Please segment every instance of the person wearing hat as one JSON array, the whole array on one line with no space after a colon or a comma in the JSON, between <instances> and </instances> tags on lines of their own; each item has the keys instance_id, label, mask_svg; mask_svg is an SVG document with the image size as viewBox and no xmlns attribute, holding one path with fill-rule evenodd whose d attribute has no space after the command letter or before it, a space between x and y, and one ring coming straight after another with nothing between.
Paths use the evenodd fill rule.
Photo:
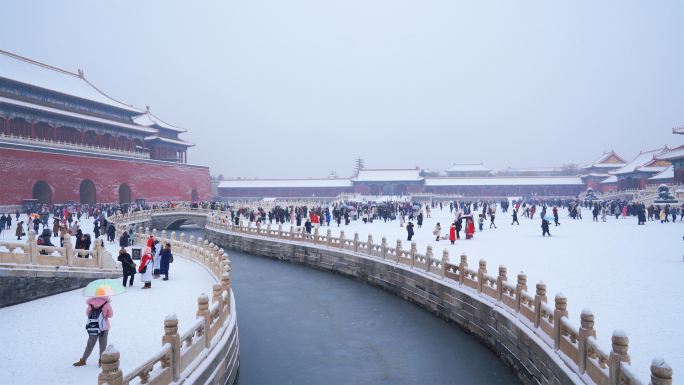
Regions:
<instances>
[{"instance_id":1,"label":"person wearing hat","mask_svg":"<svg viewBox=\"0 0 684 385\"><path fill-rule=\"evenodd\" d=\"M123 271L123 286L126 287L128 278L130 277L130 282L127 284L132 287L134 280L134 276L136 272L136 265L133 261L130 255L125 248L121 248L119 252L118 261L121 262Z\"/></svg>"}]
</instances>

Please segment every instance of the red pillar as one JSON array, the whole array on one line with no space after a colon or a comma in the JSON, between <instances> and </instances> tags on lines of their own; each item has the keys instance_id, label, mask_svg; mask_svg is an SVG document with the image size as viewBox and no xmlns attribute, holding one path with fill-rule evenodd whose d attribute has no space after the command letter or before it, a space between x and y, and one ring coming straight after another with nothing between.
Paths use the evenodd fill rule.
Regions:
<instances>
[{"instance_id":1,"label":"red pillar","mask_svg":"<svg viewBox=\"0 0 684 385\"><path fill-rule=\"evenodd\" d=\"M57 140L57 133L56 124L53 124L53 141L56 142Z\"/></svg>"},{"instance_id":2,"label":"red pillar","mask_svg":"<svg viewBox=\"0 0 684 385\"><path fill-rule=\"evenodd\" d=\"M9 115L6 115L5 118L5 135L9 135L10 133L9 119Z\"/></svg>"},{"instance_id":3,"label":"red pillar","mask_svg":"<svg viewBox=\"0 0 684 385\"><path fill-rule=\"evenodd\" d=\"M34 122L35 121L31 120L31 136L29 137L34 138L35 138L34 129Z\"/></svg>"},{"instance_id":4,"label":"red pillar","mask_svg":"<svg viewBox=\"0 0 684 385\"><path fill-rule=\"evenodd\" d=\"M81 143L82 145L86 144L84 142L84 134L85 130L81 130Z\"/></svg>"},{"instance_id":5,"label":"red pillar","mask_svg":"<svg viewBox=\"0 0 684 385\"><path fill-rule=\"evenodd\" d=\"M102 133L99 133L99 146L101 149L102 145Z\"/></svg>"},{"instance_id":6,"label":"red pillar","mask_svg":"<svg viewBox=\"0 0 684 385\"><path fill-rule=\"evenodd\" d=\"M129 140L129 151L133 152L135 151L133 143L134 143L134 141L131 137Z\"/></svg>"},{"instance_id":7,"label":"red pillar","mask_svg":"<svg viewBox=\"0 0 684 385\"><path fill-rule=\"evenodd\" d=\"M115 136L115 149L118 149L118 136Z\"/></svg>"},{"instance_id":8,"label":"red pillar","mask_svg":"<svg viewBox=\"0 0 684 385\"><path fill-rule=\"evenodd\" d=\"M144 155L145 152L145 141L143 137L142 144L142 151Z\"/></svg>"}]
</instances>

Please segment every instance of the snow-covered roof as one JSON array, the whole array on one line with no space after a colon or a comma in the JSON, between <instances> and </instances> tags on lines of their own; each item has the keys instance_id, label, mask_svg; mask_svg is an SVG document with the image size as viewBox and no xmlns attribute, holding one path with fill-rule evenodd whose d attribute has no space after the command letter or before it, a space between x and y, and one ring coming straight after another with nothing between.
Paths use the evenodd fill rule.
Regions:
<instances>
[{"instance_id":1,"label":"snow-covered roof","mask_svg":"<svg viewBox=\"0 0 684 385\"><path fill-rule=\"evenodd\" d=\"M617 176L613 175L598 183L603 184L617 184Z\"/></svg>"},{"instance_id":2,"label":"snow-covered roof","mask_svg":"<svg viewBox=\"0 0 684 385\"><path fill-rule=\"evenodd\" d=\"M560 170L558 167L510 167L505 171L508 172L519 172L517 173L524 172L556 172Z\"/></svg>"},{"instance_id":3,"label":"snow-covered roof","mask_svg":"<svg viewBox=\"0 0 684 385\"><path fill-rule=\"evenodd\" d=\"M150 112L148 107L147 111L142 115L133 118L134 122L141 125L150 127L154 125L170 130L180 132L186 132L187 130L167 124L160 119L155 116Z\"/></svg>"},{"instance_id":4,"label":"snow-covered roof","mask_svg":"<svg viewBox=\"0 0 684 385\"><path fill-rule=\"evenodd\" d=\"M454 178L444 177L442 178L426 178L425 186L502 186L537 186L580 185L584 185L580 177L493 177L471 178Z\"/></svg>"},{"instance_id":5,"label":"snow-covered roof","mask_svg":"<svg viewBox=\"0 0 684 385\"><path fill-rule=\"evenodd\" d=\"M670 150L670 151L662 153L661 155L656 156L656 159L665 160L670 160L680 158L684 158L684 146L680 146Z\"/></svg>"},{"instance_id":6,"label":"snow-covered roof","mask_svg":"<svg viewBox=\"0 0 684 385\"><path fill-rule=\"evenodd\" d=\"M195 146L195 144L190 142L185 141L180 139L169 138L163 137L157 135L153 135L145 138L146 141L159 140L163 142L164 142L185 146Z\"/></svg>"},{"instance_id":7,"label":"snow-covered roof","mask_svg":"<svg viewBox=\"0 0 684 385\"><path fill-rule=\"evenodd\" d=\"M626 160L622 158L613 151L608 152L604 152L597 160L583 167L585 168L602 168L615 169L623 167L627 162Z\"/></svg>"},{"instance_id":8,"label":"snow-covered roof","mask_svg":"<svg viewBox=\"0 0 684 385\"><path fill-rule=\"evenodd\" d=\"M100 118L93 116L78 113L55 108L47 107L42 105L21 101L0 96L0 104L10 104L18 106L51 113L89 121L138 131L148 133L156 133L158 130L139 125L126 123L119 121Z\"/></svg>"},{"instance_id":9,"label":"snow-covered roof","mask_svg":"<svg viewBox=\"0 0 684 385\"><path fill-rule=\"evenodd\" d=\"M340 187L352 187L351 179L337 178L326 178L324 179L236 179L224 180L218 184L218 188L300 188L321 187L325 188Z\"/></svg>"},{"instance_id":10,"label":"snow-covered roof","mask_svg":"<svg viewBox=\"0 0 684 385\"><path fill-rule=\"evenodd\" d=\"M650 162L655 159L654 157L664 152L668 148L666 147L662 148L644 152L643 150L636 158L626 165L618 170L611 172L611 174L616 175L626 174L631 173L636 171ZM662 171L667 166L665 166L655 171ZM647 169L642 171L648 171Z\"/></svg>"},{"instance_id":11,"label":"snow-covered roof","mask_svg":"<svg viewBox=\"0 0 684 385\"><path fill-rule=\"evenodd\" d=\"M9 53L10 52L0 51L0 77L13 81L45 89L110 106L125 110L139 113L143 111L132 106L124 104L106 95L96 88L83 77L82 73L79 75Z\"/></svg>"},{"instance_id":12,"label":"snow-covered roof","mask_svg":"<svg viewBox=\"0 0 684 385\"><path fill-rule=\"evenodd\" d=\"M675 166L671 165L669 167L657 174L647 179L650 180L657 180L674 179L674 167Z\"/></svg>"},{"instance_id":13,"label":"snow-covered roof","mask_svg":"<svg viewBox=\"0 0 684 385\"><path fill-rule=\"evenodd\" d=\"M453 164L455 165L444 171L449 172L489 172L493 170L486 167L481 164Z\"/></svg>"},{"instance_id":14,"label":"snow-covered roof","mask_svg":"<svg viewBox=\"0 0 684 385\"><path fill-rule=\"evenodd\" d=\"M673 128L673 133L676 134L684 134L684 126L681 126Z\"/></svg>"},{"instance_id":15,"label":"snow-covered roof","mask_svg":"<svg viewBox=\"0 0 684 385\"><path fill-rule=\"evenodd\" d=\"M418 168L408 169L364 169L359 170L359 175L351 180L358 182L372 182L376 181L380 182L389 181L419 181L425 179L420 176L420 172Z\"/></svg>"}]
</instances>

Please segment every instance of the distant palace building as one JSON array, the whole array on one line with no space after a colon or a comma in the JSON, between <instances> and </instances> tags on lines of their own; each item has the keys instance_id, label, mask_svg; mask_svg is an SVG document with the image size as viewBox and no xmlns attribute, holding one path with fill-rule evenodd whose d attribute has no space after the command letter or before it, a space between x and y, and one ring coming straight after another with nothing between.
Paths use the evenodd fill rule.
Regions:
<instances>
[{"instance_id":1,"label":"distant palace building","mask_svg":"<svg viewBox=\"0 0 684 385\"><path fill-rule=\"evenodd\" d=\"M485 177L491 175L492 169L488 168L481 164L455 164L444 172L451 177Z\"/></svg>"},{"instance_id":2,"label":"distant palace building","mask_svg":"<svg viewBox=\"0 0 684 385\"><path fill-rule=\"evenodd\" d=\"M140 197L150 202L204 200L212 199L208 167L187 164L187 149L195 145L177 137L186 130L168 124L152 114L149 109L143 110L120 102L106 95L85 79L83 72L72 73L0 50L0 117L3 121L0 131L0 157L2 161L0 195L0 205L21 205L24 199L37 199L39 203L110 203L114 202L129 203Z\"/></svg>"}]
</instances>

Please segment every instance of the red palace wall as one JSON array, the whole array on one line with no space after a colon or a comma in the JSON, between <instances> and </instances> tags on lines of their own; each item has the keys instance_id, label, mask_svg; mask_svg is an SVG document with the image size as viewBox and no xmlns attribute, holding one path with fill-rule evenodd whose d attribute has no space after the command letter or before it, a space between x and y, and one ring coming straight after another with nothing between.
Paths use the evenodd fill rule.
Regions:
<instances>
[{"instance_id":1,"label":"red palace wall","mask_svg":"<svg viewBox=\"0 0 684 385\"><path fill-rule=\"evenodd\" d=\"M21 205L23 199L33 199L33 186L40 181L48 182L51 192L51 204L62 204L72 199L75 203L80 203L80 185L83 180L90 179L95 185L97 203L119 203L119 187L125 183L130 187L131 203L140 197L149 202L178 201L191 201L193 188L197 190L199 200L211 200L212 196L209 169L188 167L180 164L165 165L142 162L95 158L0 148L0 205Z\"/></svg>"}]
</instances>

